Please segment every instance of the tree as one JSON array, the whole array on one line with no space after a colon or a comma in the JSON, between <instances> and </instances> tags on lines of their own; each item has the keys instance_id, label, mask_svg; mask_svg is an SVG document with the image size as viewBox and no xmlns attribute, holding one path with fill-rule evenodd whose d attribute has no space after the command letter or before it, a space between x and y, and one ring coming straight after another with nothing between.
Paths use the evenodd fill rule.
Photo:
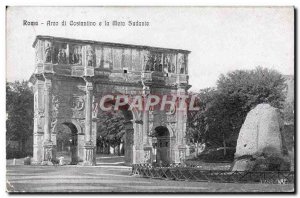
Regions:
<instances>
[{"instance_id":1,"label":"tree","mask_svg":"<svg viewBox=\"0 0 300 198\"><path fill-rule=\"evenodd\" d=\"M110 146L114 147L119 146L125 133L124 124L125 119L121 112L107 112L99 111L98 116L99 119L97 125L98 126L97 131L97 140L101 147L106 147L106 148ZM119 148L118 150L118 155L119 153Z\"/></svg>"},{"instance_id":2,"label":"tree","mask_svg":"<svg viewBox=\"0 0 300 198\"><path fill-rule=\"evenodd\" d=\"M207 123L208 113L207 108L212 101L214 100L216 91L212 88L208 88L206 89L202 89L197 95L197 97L193 106L199 108L199 111L188 111L187 133L188 137L193 140L191 141L198 142L206 142L207 132ZM194 94L189 94L192 95Z\"/></svg>"},{"instance_id":3,"label":"tree","mask_svg":"<svg viewBox=\"0 0 300 198\"><path fill-rule=\"evenodd\" d=\"M228 117L226 116L227 110L226 106L226 102L222 96L219 91L213 88L208 88L199 91L201 92L198 95L198 103L196 103L200 110L195 112L188 112L188 131L193 139L197 142L205 143L211 146L226 146L224 142L225 142L225 133L229 133L230 123Z\"/></svg>"},{"instance_id":4,"label":"tree","mask_svg":"<svg viewBox=\"0 0 300 198\"><path fill-rule=\"evenodd\" d=\"M238 70L231 72L226 75L221 75L217 83L217 89L225 96L229 99L230 104L234 103L236 106L236 102L247 112L252 108L258 104L266 102L275 107L281 109L283 106L285 98L284 90L286 86L284 77L279 73L277 71L268 69L266 68L258 67L253 70Z\"/></svg>"},{"instance_id":5,"label":"tree","mask_svg":"<svg viewBox=\"0 0 300 198\"><path fill-rule=\"evenodd\" d=\"M33 119L34 111L33 107L34 101L33 93L29 87L27 81L18 82L20 81L16 81L12 83L6 82L6 111L7 115L6 126L6 139L8 144L11 140L18 141L21 146L20 149L25 152L25 146L27 141L32 138L33 126Z\"/></svg>"},{"instance_id":6,"label":"tree","mask_svg":"<svg viewBox=\"0 0 300 198\"><path fill-rule=\"evenodd\" d=\"M188 116L188 124L191 137L200 141L205 142L213 146L230 146L235 147L238 134L248 112L257 105L261 103L268 103L273 106L282 109L284 104L285 96L284 92L285 86L285 79L281 74L274 70L258 67L253 70L237 70L220 76L217 82L217 86L214 90L212 88L201 90L198 95L200 108L199 112L189 113Z\"/></svg>"},{"instance_id":7,"label":"tree","mask_svg":"<svg viewBox=\"0 0 300 198\"><path fill-rule=\"evenodd\" d=\"M59 125L58 125L56 137L56 141L57 145L56 144L57 150L58 151L65 151L70 145L70 141L72 138L72 133L71 129L67 126L63 124Z\"/></svg>"}]
</instances>

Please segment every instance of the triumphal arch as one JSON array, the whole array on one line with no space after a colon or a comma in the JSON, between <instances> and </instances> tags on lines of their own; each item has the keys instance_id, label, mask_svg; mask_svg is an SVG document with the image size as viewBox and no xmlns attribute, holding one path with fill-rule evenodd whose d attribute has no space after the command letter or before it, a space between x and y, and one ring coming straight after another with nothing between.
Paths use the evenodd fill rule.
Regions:
<instances>
[{"instance_id":1,"label":"triumphal arch","mask_svg":"<svg viewBox=\"0 0 300 198\"><path fill-rule=\"evenodd\" d=\"M34 140L33 161L38 164L48 162L56 158L57 134L61 125L68 127L75 138L73 142L74 148L75 163L86 165L95 165L95 151L97 135L97 120L100 119L97 106L102 97L109 95L140 95L144 101L151 94L161 95L171 94L177 96L176 101L181 100L190 87L188 83L188 57L189 51L176 49L172 49L114 43L72 39L47 36L37 36L33 44L35 51L35 70L29 81L33 84L34 98ZM164 110L153 108L138 110L129 107L132 105L128 102L120 111L124 112L125 120L125 160L128 164L149 163L156 161L171 163L179 163L185 159L186 129L187 113L186 109L179 111L175 107ZM153 152L157 146L156 154ZM115 104L112 99L111 104Z\"/></svg>"}]
</instances>

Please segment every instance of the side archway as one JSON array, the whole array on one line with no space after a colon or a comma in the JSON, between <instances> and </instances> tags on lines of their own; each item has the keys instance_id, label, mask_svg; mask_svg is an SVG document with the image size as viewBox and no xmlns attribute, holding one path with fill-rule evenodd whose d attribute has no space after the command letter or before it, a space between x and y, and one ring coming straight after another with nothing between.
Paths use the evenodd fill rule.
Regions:
<instances>
[{"instance_id":1,"label":"side archway","mask_svg":"<svg viewBox=\"0 0 300 198\"><path fill-rule=\"evenodd\" d=\"M165 126L158 126L154 129L154 133L152 134L154 141L155 143L156 141L156 162L160 165L166 165L170 164L171 161L170 156L171 152L170 148L171 142L170 133L169 129Z\"/></svg>"},{"instance_id":2,"label":"side archway","mask_svg":"<svg viewBox=\"0 0 300 198\"><path fill-rule=\"evenodd\" d=\"M59 157L63 157L66 159L64 160L66 164L78 164L82 159L83 151L81 151L83 146L82 142L84 141L84 135L80 126L78 122L72 119L62 119L58 120L53 128L53 131L52 136L53 142L56 146L56 156Z\"/></svg>"}]
</instances>

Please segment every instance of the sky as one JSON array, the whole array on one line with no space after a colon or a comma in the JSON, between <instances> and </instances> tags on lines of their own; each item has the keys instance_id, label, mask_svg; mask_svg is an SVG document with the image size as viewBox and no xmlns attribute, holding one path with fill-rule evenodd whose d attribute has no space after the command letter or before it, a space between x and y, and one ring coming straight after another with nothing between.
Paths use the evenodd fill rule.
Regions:
<instances>
[{"instance_id":1,"label":"sky","mask_svg":"<svg viewBox=\"0 0 300 198\"><path fill-rule=\"evenodd\" d=\"M218 78L222 74L238 69L252 69L258 66L274 69L285 75L294 75L294 7L161 7L8 7L6 15L7 34L6 73L7 81L28 80L35 69L34 64L35 53L32 44L37 35L45 35L78 39L112 42L170 48L183 49L191 51L189 58L189 82L192 86L191 91L196 91L200 89L215 86ZM147 27L114 27L98 26L94 27L52 26L47 26L47 21L56 22L60 24L62 20L68 21L91 21L100 22L117 20L126 22L130 20L135 21L148 21L151 25ZM39 22L39 26L23 26L23 20Z\"/></svg>"}]
</instances>

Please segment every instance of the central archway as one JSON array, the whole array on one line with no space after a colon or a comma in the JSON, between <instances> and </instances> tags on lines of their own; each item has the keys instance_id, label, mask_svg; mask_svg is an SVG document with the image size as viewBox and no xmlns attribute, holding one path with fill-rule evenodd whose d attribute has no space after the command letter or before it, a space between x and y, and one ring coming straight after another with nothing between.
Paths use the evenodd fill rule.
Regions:
<instances>
[{"instance_id":1,"label":"central archway","mask_svg":"<svg viewBox=\"0 0 300 198\"><path fill-rule=\"evenodd\" d=\"M97 113L98 120L97 135L97 143L99 147L97 149L99 154L111 154L115 155L122 156L122 163L127 164L131 164L135 161L134 140L134 128L137 128L137 123L135 122L137 115L136 111L131 110L130 104L121 105L115 110L116 100L112 99L105 101L104 105L107 107L113 107L108 111L104 111L99 109ZM115 143L110 142L110 138L114 138L113 140ZM109 122L110 126L103 126L108 124ZM107 120L108 117L111 120ZM111 150L107 149L111 148ZM105 135L105 137L102 136Z\"/></svg>"}]
</instances>

